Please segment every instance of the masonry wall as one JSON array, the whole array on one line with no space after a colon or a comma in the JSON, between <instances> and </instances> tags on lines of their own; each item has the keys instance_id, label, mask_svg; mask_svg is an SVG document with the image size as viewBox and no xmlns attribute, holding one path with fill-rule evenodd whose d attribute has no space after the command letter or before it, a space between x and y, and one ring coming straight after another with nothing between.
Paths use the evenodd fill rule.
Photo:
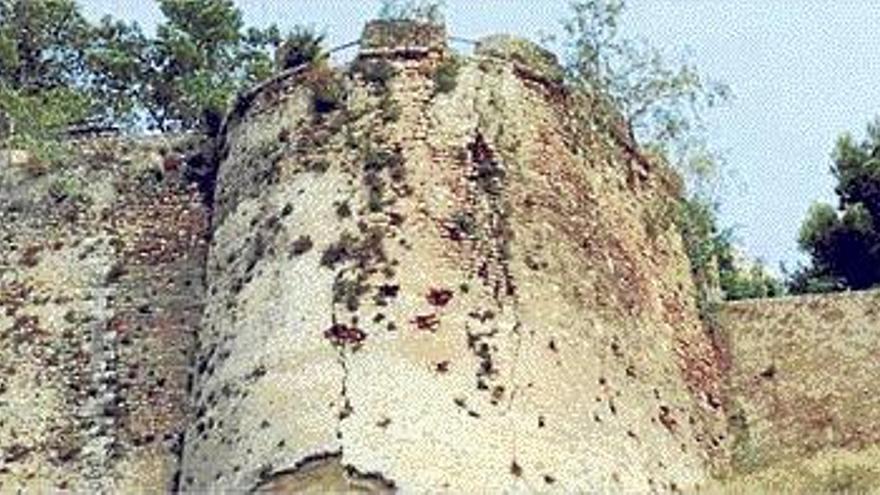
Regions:
<instances>
[{"instance_id":1,"label":"masonry wall","mask_svg":"<svg viewBox=\"0 0 880 495\"><path fill-rule=\"evenodd\" d=\"M20 152L0 151L0 493L68 490L85 493L171 490L175 482L187 409L187 376L194 333L200 319L208 212L198 192L184 181L182 156L171 152L163 159L159 150L180 145L181 139L100 139L70 143L61 164L47 166Z\"/></svg>"},{"instance_id":2,"label":"masonry wall","mask_svg":"<svg viewBox=\"0 0 880 495\"><path fill-rule=\"evenodd\" d=\"M558 83L559 69L554 60L531 44L506 38L484 39L474 57L462 60L450 88L437 74L450 60L441 31L373 24L357 62L346 70L302 69L242 99L227 128L216 196L213 239L207 265L208 294L196 361L193 423L186 433L182 489L347 489L472 492L529 491L635 491L693 489L709 477L712 459L723 459L725 437L715 350L698 324L687 262L672 221L677 190L670 173L638 156L618 119L586 101L576 101Z\"/></svg>"},{"instance_id":3,"label":"masonry wall","mask_svg":"<svg viewBox=\"0 0 880 495\"><path fill-rule=\"evenodd\" d=\"M857 450L877 444L880 439L880 396L877 379L880 374L880 337L880 291L730 303L723 306L721 314L722 335L729 350L729 409L732 440L732 461L736 471L747 472L799 457L808 457L829 449Z\"/></svg>"}]
</instances>

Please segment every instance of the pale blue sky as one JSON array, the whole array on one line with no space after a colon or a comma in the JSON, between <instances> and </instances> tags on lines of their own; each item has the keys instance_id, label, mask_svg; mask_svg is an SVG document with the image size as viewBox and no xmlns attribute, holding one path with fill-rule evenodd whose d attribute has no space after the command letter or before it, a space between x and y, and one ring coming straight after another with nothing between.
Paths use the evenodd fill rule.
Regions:
<instances>
[{"instance_id":1,"label":"pale blue sky","mask_svg":"<svg viewBox=\"0 0 880 495\"><path fill-rule=\"evenodd\" d=\"M708 115L710 143L725 151L732 177L722 197L721 219L724 225L737 227L737 239L747 254L763 259L773 269L783 260L790 265L800 258L795 241L801 220L810 204L817 200L834 201L829 153L838 134L850 130L860 137L867 122L880 112L880 35L880 2L873 0L664 0L630 0L624 29L660 47L687 47L694 61L706 75L729 83L737 97L727 106ZM559 32L558 20L568 14L567 0L447 0L446 18L451 35L475 38L489 33L508 32L536 38L537 32ZM326 30L330 46L357 39L364 22L378 10L379 0L236 0L250 25L279 24L282 28L304 23ZM161 16L153 1L143 0L80 0L87 14L95 18L107 13L133 20L150 29Z\"/></svg>"}]
</instances>

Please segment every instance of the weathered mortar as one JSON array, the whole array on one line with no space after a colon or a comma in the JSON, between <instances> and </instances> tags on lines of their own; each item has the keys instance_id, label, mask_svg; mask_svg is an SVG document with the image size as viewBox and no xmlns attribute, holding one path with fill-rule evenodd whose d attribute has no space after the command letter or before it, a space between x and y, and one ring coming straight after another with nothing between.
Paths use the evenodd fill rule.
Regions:
<instances>
[{"instance_id":1,"label":"weathered mortar","mask_svg":"<svg viewBox=\"0 0 880 495\"><path fill-rule=\"evenodd\" d=\"M665 169L642 158L619 129L607 129L605 113L593 115L558 82L559 66L533 45L492 38L460 65L454 90L438 94L432 75L449 55L441 44L413 42L412 24L367 26L368 39L405 40L404 45L372 42L347 72L305 69L250 96L229 124L219 177L213 239L208 262L208 290L193 399L195 419L186 436L181 487L188 490L234 489L349 488L365 485L372 490L482 492L541 490L637 491L696 488L710 476L710 457L723 458L724 433L715 350L698 323L687 262L671 219L676 199ZM346 97L334 105L318 102L322 84L340 84Z\"/></svg>"},{"instance_id":2,"label":"weathered mortar","mask_svg":"<svg viewBox=\"0 0 880 495\"><path fill-rule=\"evenodd\" d=\"M830 449L857 450L880 443L880 395L876 394L880 365L877 358L880 353L880 291L800 297L730 303L723 306L720 319L723 338L730 355L728 402L731 424L733 468L738 472L751 472L797 458L806 458Z\"/></svg>"},{"instance_id":3,"label":"weathered mortar","mask_svg":"<svg viewBox=\"0 0 880 495\"><path fill-rule=\"evenodd\" d=\"M600 99L570 93L554 56L523 40L502 36L481 39L473 57L452 65L442 28L410 23L373 23L366 28L359 58L343 72L305 66L272 79L241 98L225 129L217 189L211 212L191 181L194 162L159 148L182 146L178 138L82 141L64 165L40 176L26 153L0 153L0 492L68 490L80 492L257 489L274 491L631 492L721 489L709 476L733 466L734 488L815 491L880 483L878 464L876 369L879 292L725 304L712 340L701 329L693 302L694 288L673 219L681 185L674 173L640 155L623 118ZM438 84L437 72L457 65L456 85ZM213 215L213 245L206 247L209 213ZM809 468L788 468L806 457Z\"/></svg>"},{"instance_id":4,"label":"weathered mortar","mask_svg":"<svg viewBox=\"0 0 880 495\"><path fill-rule=\"evenodd\" d=\"M180 179L179 172L162 170L173 165L171 155L163 162L157 149L174 144L174 140L100 140L72 143L76 150L62 165L37 178L7 162L0 173L0 377L0 492L42 492L63 489L86 493L171 489L181 447L190 349L201 312L207 210L196 193Z\"/></svg>"}]
</instances>

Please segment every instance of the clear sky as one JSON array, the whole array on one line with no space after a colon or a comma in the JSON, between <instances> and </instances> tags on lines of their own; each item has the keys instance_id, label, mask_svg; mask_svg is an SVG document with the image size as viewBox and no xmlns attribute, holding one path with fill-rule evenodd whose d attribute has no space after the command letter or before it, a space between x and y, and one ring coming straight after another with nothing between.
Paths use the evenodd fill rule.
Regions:
<instances>
[{"instance_id":1,"label":"clear sky","mask_svg":"<svg viewBox=\"0 0 880 495\"><path fill-rule=\"evenodd\" d=\"M631 0L623 29L662 48L686 47L697 66L709 77L730 83L736 98L728 105L708 115L710 143L725 151L730 178L722 195L721 220L725 226L736 226L737 240L747 254L762 259L773 269L782 261L790 265L800 259L795 240L800 223L812 201L834 201L830 154L837 135L848 130L861 137L866 123L880 113L880 35L880 2L873 0L726 0ZM559 32L559 20L568 13L568 0L446 0L446 15L449 32L457 36L476 38L489 33L507 32L535 38L539 32ZM364 22L378 11L379 0L236 0L250 25L276 23L283 28L306 23L326 31L331 46L357 39ZM79 0L88 15L95 18L108 14L137 21L150 30L161 16L154 2L147 0Z\"/></svg>"}]
</instances>

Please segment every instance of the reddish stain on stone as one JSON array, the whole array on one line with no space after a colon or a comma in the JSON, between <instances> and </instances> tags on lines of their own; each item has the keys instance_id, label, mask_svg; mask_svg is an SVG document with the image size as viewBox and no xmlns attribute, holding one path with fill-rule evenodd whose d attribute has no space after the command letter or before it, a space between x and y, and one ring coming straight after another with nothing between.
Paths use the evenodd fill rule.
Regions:
<instances>
[{"instance_id":1,"label":"reddish stain on stone","mask_svg":"<svg viewBox=\"0 0 880 495\"><path fill-rule=\"evenodd\" d=\"M434 306L439 306L441 307L447 305L453 297L452 291L445 289L431 289L427 295L426 298L429 303Z\"/></svg>"},{"instance_id":2,"label":"reddish stain on stone","mask_svg":"<svg viewBox=\"0 0 880 495\"><path fill-rule=\"evenodd\" d=\"M360 343L366 339L366 334L360 329L341 324L335 324L324 332L324 337L338 345L353 344Z\"/></svg>"},{"instance_id":3,"label":"reddish stain on stone","mask_svg":"<svg viewBox=\"0 0 880 495\"><path fill-rule=\"evenodd\" d=\"M439 321L436 315L432 313L427 315L420 315L416 316L412 322L418 329L423 330L434 332L436 331L437 326L439 326Z\"/></svg>"}]
</instances>

